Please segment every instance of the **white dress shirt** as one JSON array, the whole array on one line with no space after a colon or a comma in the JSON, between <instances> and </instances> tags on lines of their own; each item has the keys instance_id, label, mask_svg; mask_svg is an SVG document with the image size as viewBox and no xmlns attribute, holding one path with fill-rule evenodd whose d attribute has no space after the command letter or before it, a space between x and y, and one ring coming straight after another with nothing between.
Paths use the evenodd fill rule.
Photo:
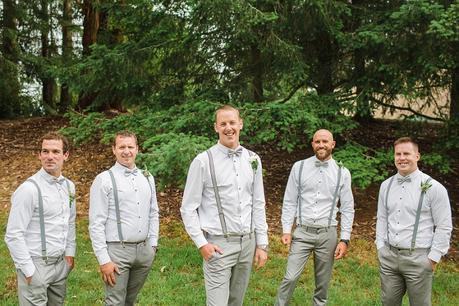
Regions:
<instances>
[{"instance_id":1,"label":"white dress shirt","mask_svg":"<svg viewBox=\"0 0 459 306\"><path fill-rule=\"evenodd\" d=\"M257 245L268 245L267 227L265 211L265 201L263 185L261 159L256 155L258 166L254 177L254 171L250 162L248 149L243 148L241 156L228 157L228 148L219 143L210 148L214 160L216 179L228 232L240 234L249 233L251 228L252 200L253 191L253 229L255 233ZM216 202L209 166L209 160L206 152L202 152L191 163L188 174L180 211L186 230L198 248L208 243L202 231L214 235L223 235Z\"/></svg>"},{"instance_id":2,"label":"white dress shirt","mask_svg":"<svg viewBox=\"0 0 459 306\"><path fill-rule=\"evenodd\" d=\"M304 160L301 182L301 221L302 225L317 227L327 227L328 224L338 177L338 166L333 159L326 161L327 167L318 167L314 164L318 161L316 155ZM354 201L351 186L351 176L348 169L342 167L342 171L339 189L332 217L331 223L332 227L337 225L336 215L339 209L341 215L341 239L349 240L352 229L352 225L354 216ZM290 233L293 225L295 216L298 216L299 211L298 200L298 179L301 161L297 161L293 166L288 180L284 196L282 211L282 219L283 233ZM340 203L340 209L337 208L338 198ZM299 221L297 217L297 225Z\"/></svg>"},{"instance_id":3,"label":"white dress shirt","mask_svg":"<svg viewBox=\"0 0 459 306\"><path fill-rule=\"evenodd\" d=\"M418 170L407 176L411 178L411 182L398 183L397 178L403 178L399 173L396 174L389 191L388 199L386 208L386 194L390 179L385 180L381 185L379 193L376 232L376 239L377 249L380 249L386 243L399 248L409 249L411 245L415 220L421 192L421 183L427 180L429 176ZM427 191L424 198L421 210L419 225L415 243L415 248L431 248L428 257L438 263L440 259L448 250L452 227L451 209L447 191L443 185L433 179L429 182L433 185ZM387 240L389 233L389 242Z\"/></svg>"},{"instance_id":4,"label":"white dress shirt","mask_svg":"<svg viewBox=\"0 0 459 306\"><path fill-rule=\"evenodd\" d=\"M156 197L155 184L153 176L146 177L140 169L135 168L135 173L127 174L130 170L118 163L111 167L117 185L122 234L125 242L138 242L146 240L152 247L157 246L159 229L159 211ZM107 250L107 242L120 242L118 230L114 198L113 185L108 171L104 171L96 177L90 189L89 230L93 248L100 265L106 264L111 261L110 257Z\"/></svg>"},{"instance_id":5,"label":"white dress shirt","mask_svg":"<svg viewBox=\"0 0 459 306\"><path fill-rule=\"evenodd\" d=\"M75 256L76 249L75 224L76 213L75 202L75 186L69 179L70 189L70 196L65 177L61 176L57 178L49 174L42 168L31 177L39 186L41 191L43 200L44 220L46 239L46 246L47 256ZM35 266L32 260L32 256L42 257L40 221L38 209L39 201L37 188L32 182L26 181L19 186L12 196L11 202L12 204L9 216L5 237L5 241L9 249L16 268L22 271L26 277L32 276L35 271Z\"/></svg>"}]
</instances>

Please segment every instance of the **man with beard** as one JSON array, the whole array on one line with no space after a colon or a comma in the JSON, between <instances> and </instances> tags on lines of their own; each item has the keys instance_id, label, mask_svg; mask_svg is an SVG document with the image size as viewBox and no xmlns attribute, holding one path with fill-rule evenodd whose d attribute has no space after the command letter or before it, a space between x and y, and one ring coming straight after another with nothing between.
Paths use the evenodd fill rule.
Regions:
<instances>
[{"instance_id":1,"label":"man with beard","mask_svg":"<svg viewBox=\"0 0 459 306\"><path fill-rule=\"evenodd\" d=\"M214 128L219 137L218 143L205 152L198 155L190 165L182 202L181 213L186 230L198 248L203 258L203 264L207 301L207 305L242 305L245 293L249 280L252 262L258 267L263 267L267 259L268 243L261 161L259 157L239 144L239 136L243 123L238 110L233 107L226 105L216 111Z\"/></svg>"},{"instance_id":2,"label":"man with beard","mask_svg":"<svg viewBox=\"0 0 459 306\"><path fill-rule=\"evenodd\" d=\"M444 186L419 170L417 164L420 158L418 144L408 137L402 137L394 142L394 160L398 173L383 182L379 192L376 231L376 242L380 267L380 275L382 291L382 304L393 306L401 305L404 294L408 292L410 305L423 306L431 305L431 297L433 272L442 255L448 251L452 228L451 209L447 191Z\"/></svg>"},{"instance_id":3,"label":"man with beard","mask_svg":"<svg viewBox=\"0 0 459 306\"><path fill-rule=\"evenodd\" d=\"M124 130L115 135L112 151L116 158L116 163L110 169L99 174L94 181L90 190L89 231L94 251L97 258L105 285L105 305L134 305L138 293L144 284L155 258L158 241L159 227L159 217L154 178L148 171L139 170L136 166L135 161L138 152L137 135Z\"/></svg>"},{"instance_id":4,"label":"man with beard","mask_svg":"<svg viewBox=\"0 0 459 306\"><path fill-rule=\"evenodd\" d=\"M346 254L351 232L354 215L354 202L351 187L351 173L339 163L335 162L332 157L332 151L335 146L332 133L324 129L320 129L313 135L312 146L315 156L296 162L292 168L285 191L281 218L283 230L281 242L290 247L286 272L278 291L275 305L288 305L298 280L310 255L314 252L315 289L313 300L313 305L325 305L327 301L327 294L329 282L331 277L334 259L342 259ZM341 223L341 240L337 244L337 224L336 217L338 199L340 203ZM296 229L291 233L295 217L296 217Z\"/></svg>"},{"instance_id":5,"label":"man with beard","mask_svg":"<svg viewBox=\"0 0 459 306\"><path fill-rule=\"evenodd\" d=\"M38 155L42 168L36 173L25 181L14 193L11 200L12 204L6 231L5 240L10 252L17 270L17 274L19 305L63 305L66 293L66 285L68 274L73 267L76 249L75 224L76 213L75 202L75 187L73 183L62 175L63 164L69 158L69 142L64 136L55 132L51 132L44 135L40 141L40 150Z\"/></svg>"}]
</instances>

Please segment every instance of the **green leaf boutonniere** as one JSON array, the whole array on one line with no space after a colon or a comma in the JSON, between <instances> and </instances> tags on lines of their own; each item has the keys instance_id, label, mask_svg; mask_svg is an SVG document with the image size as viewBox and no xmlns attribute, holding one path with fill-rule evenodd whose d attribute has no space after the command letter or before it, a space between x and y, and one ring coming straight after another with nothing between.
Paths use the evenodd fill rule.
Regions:
<instances>
[{"instance_id":1,"label":"green leaf boutonniere","mask_svg":"<svg viewBox=\"0 0 459 306\"><path fill-rule=\"evenodd\" d=\"M258 160L256 156L249 156L249 161L253 170L256 171L258 168Z\"/></svg>"},{"instance_id":2,"label":"green leaf boutonniere","mask_svg":"<svg viewBox=\"0 0 459 306\"><path fill-rule=\"evenodd\" d=\"M420 183L422 184L420 185L422 192L426 192L431 186L432 188L432 184L430 182L426 181Z\"/></svg>"},{"instance_id":3,"label":"green leaf boutonniere","mask_svg":"<svg viewBox=\"0 0 459 306\"><path fill-rule=\"evenodd\" d=\"M147 179L151 176L153 175L149 172L149 171L146 165L145 164L143 171L142 169L142 173Z\"/></svg>"},{"instance_id":4,"label":"green leaf boutonniere","mask_svg":"<svg viewBox=\"0 0 459 306\"><path fill-rule=\"evenodd\" d=\"M343 168L344 166L343 162L342 161L338 161L337 163L338 167Z\"/></svg>"},{"instance_id":5,"label":"green leaf boutonniere","mask_svg":"<svg viewBox=\"0 0 459 306\"><path fill-rule=\"evenodd\" d=\"M74 204L75 198L75 194L71 192L69 192L69 206L71 209L73 202Z\"/></svg>"}]
</instances>

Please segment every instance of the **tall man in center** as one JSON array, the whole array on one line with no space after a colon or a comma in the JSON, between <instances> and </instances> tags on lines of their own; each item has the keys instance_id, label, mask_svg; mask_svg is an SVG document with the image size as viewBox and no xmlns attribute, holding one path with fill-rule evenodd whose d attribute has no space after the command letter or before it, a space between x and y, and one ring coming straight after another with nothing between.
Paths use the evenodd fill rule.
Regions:
<instances>
[{"instance_id":1,"label":"tall man in center","mask_svg":"<svg viewBox=\"0 0 459 306\"><path fill-rule=\"evenodd\" d=\"M186 230L198 248L203 258L203 267L207 299L207 305L242 305L246 289L248 285L251 268L253 261L257 267L263 267L267 259L268 242L261 160L256 154L241 146L239 142L239 136L243 123L238 110L233 107L226 105L221 107L216 111L214 128L219 137L218 143L196 157L190 165L181 208L181 214Z\"/></svg>"},{"instance_id":2,"label":"tall man in center","mask_svg":"<svg viewBox=\"0 0 459 306\"><path fill-rule=\"evenodd\" d=\"M159 228L159 216L155 188L154 177L147 171L140 171L135 164L135 159L138 152L138 147L136 135L126 131L116 133L112 149L117 161L110 169L99 174L94 181L90 190L89 229L92 245L97 258L105 285L105 305L134 305L139 291L142 287L148 275L156 253Z\"/></svg>"},{"instance_id":3,"label":"tall man in center","mask_svg":"<svg viewBox=\"0 0 459 306\"><path fill-rule=\"evenodd\" d=\"M313 300L313 305L325 305L327 301L327 292L332 273L334 259L341 259L346 254L351 232L354 215L354 202L351 187L351 176L349 171L331 157L335 144L332 133L324 129L320 129L313 135L312 146L315 156L296 162L291 170L284 197L281 220L283 229L281 240L283 244L290 246L286 273L278 290L276 305L288 305L298 280L311 253L314 252L315 290ZM337 244L337 225L336 216L338 209L341 214L341 240ZM291 231L296 216L296 228L292 236ZM339 199L340 205L339 210L337 204Z\"/></svg>"}]
</instances>

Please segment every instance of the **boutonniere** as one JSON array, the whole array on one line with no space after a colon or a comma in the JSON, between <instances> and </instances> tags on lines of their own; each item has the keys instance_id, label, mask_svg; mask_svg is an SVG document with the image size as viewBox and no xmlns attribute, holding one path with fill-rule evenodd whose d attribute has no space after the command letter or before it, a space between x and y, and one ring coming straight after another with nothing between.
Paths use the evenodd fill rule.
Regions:
<instances>
[{"instance_id":1,"label":"boutonniere","mask_svg":"<svg viewBox=\"0 0 459 306\"><path fill-rule=\"evenodd\" d=\"M256 156L255 155L253 156L249 156L249 161L253 170L256 171L258 168L258 160Z\"/></svg>"},{"instance_id":2,"label":"boutonniere","mask_svg":"<svg viewBox=\"0 0 459 306\"><path fill-rule=\"evenodd\" d=\"M143 171L142 169L142 173L147 179L151 176L153 175L149 172L149 171L146 165L145 164Z\"/></svg>"},{"instance_id":3,"label":"boutonniere","mask_svg":"<svg viewBox=\"0 0 459 306\"><path fill-rule=\"evenodd\" d=\"M342 161L338 161L337 163L338 167L343 168L344 166L343 162Z\"/></svg>"},{"instance_id":4,"label":"boutonniere","mask_svg":"<svg viewBox=\"0 0 459 306\"><path fill-rule=\"evenodd\" d=\"M69 191L69 206L71 209L73 202L74 204L75 198L75 194Z\"/></svg>"},{"instance_id":5,"label":"boutonniere","mask_svg":"<svg viewBox=\"0 0 459 306\"><path fill-rule=\"evenodd\" d=\"M425 181L420 183L422 184L420 185L422 192L426 192L431 186L432 188L432 184L429 182Z\"/></svg>"}]
</instances>

